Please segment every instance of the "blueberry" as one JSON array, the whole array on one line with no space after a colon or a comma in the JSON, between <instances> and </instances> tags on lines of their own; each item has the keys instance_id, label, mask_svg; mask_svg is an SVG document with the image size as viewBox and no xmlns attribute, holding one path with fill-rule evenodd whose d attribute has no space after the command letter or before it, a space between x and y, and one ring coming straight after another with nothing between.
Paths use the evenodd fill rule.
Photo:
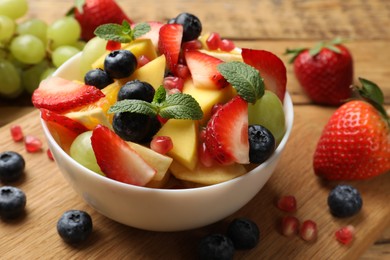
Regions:
<instances>
[{"instance_id":1,"label":"blueberry","mask_svg":"<svg viewBox=\"0 0 390 260\"><path fill-rule=\"evenodd\" d=\"M78 210L69 210L64 213L60 218L57 223L57 229L58 233L63 240L68 243L73 244L79 243L85 241L89 236L92 232L93 226L92 220L89 214L86 212Z\"/></svg>"},{"instance_id":2,"label":"blueberry","mask_svg":"<svg viewBox=\"0 0 390 260\"><path fill-rule=\"evenodd\" d=\"M260 232L258 226L252 221L248 219L244 218L235 218L229 225L227 231L227 235L232 241L236 249L251 249L255 247L259 242Z\"/></svg>"},{"instance_id":3,"label":"blueberry","mask_svg":"<svg viewBox=\"0 0 390 260\"><path fill-rule=\"evenodd\" d=\"M101 69L97 68L98 69L93 69L87 72L85 76L84 75L84 80L85 84L94 86L98 88L98 89L102 89L115 81L109 76L107 72Z\"/></svg>"},{"instance_id":4,"label":"blueberry","mask_svg":"<svg viewBox=\"0 0 390 260\"><path fill-rule=\"evenodd\" d=\"M272 154L276 148L276 144L275 139L272 133L266 128L260 125L250 125L248 128L249 145L250 147L249 154L250 162L259 164L267 160Z\"/></svg>"},{"instance_id":5,"label":"blueberry","mask_svg":"<svg viewBox=\"0 0 390 260\"><path fill-rule=\"evenodd\" d=\"M356 214L361 210L363 202L359 191L353 187L349 185L338 185L329 193L328 198L328 205L332 214L336 217L344 218L345 217L350 217Z\"/></svg>"},{"instance_id":6,"label":"blueberry","mask_svg":"<svg viewBox=\"0 0 390 260\"><path fill-rule=\"evenodd\" d=\"M118 101L126 99L134 99L143 100L147 102L152 102L155 93L155 89L148 83L137 80L133 80L128 82L120 88L117 99Z\"/></svg>"},{"instance_id":7,"label":"blueberry","mask_svg":"<svg viewBox=\"0 0 390 260\"><path fill-rule=\"evenodd\" d=\"M136 70L137 66L138 65L136 56L131 52L127 50L114 50L107 55L104 61L104 69L108 74L111 78L116 79L128 77Z\"/></svg>"},{"instance_id":8,"label":"blueberry","mask_svg":"<svg viewBox=\"0 0 390 260\"><path fill-rule=\"evenodd\" d=\"M156 117L151 117L147 115L138 113L126 112L119 113L115 113L113 119L113 128L116 134L126 141L130 141L138 143L142 143L150 141L155 133L161 128L161 124Z\"/></svg>"},{"instance_id":9,"label":"blueberry","mask_svg":"<svg viewBox=\"0 0 390 260\"><path fill-rule=\"evenodd\" d=\"M188 13L181 13L176 17L174 21L176 24L180 24L183 25L183 35L182 39L184 43L185 42L197 39L200 35L202 31L202 26L201 22L198 17L192 14Z\"/></svg>"},{"instance_id":10,"label":"blueberry","mask_svg":"<svg viewBox=\"0 0 390 260\"><path fill-rule=\"evenodd\" d=\"M0 153L0 181L5 182L10 182L18 180L22 175L24 171L25 167L25 161L24 159L19 153L11 151L8 151Z\"/></svg>"},{"instance_id":11,"label":"blueberry","mask_svg":"<svg viewBox=\"0 0 390 260\"><path fill-rule=\"evenodd\" d=\"M200 242L198 246L198 258L202 260L226 260L233 259L234 254L235 250L233 243L230 238L224 235L220 234L212 234L203 238Z\"/></svg>"},{"instance_id":12,"label":"blueberry","mask_svg":"<svg viewBox=\"0 0 390 260\"><path fill-rule=\"evenodd\" d=\"M24 192L18 188L11 186L4 186L0 188L0 217L8 219L15 218L21 215L24 211L26 203L26 196Z\"/></svg>"}]
</instances>

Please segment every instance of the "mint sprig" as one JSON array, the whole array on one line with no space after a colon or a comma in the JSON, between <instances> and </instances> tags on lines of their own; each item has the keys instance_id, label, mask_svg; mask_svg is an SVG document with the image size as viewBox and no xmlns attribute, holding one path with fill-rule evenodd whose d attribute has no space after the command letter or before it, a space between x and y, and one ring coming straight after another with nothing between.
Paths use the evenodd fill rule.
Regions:
<instances>
[{"instance_id":1,"label":"mint sprig","mask_svg":"<svg viewBox=\"0 0 390 260\"><path fill-rule=\"evenodd\" d=\"M104 24L97 27L94 32L95 35L105 40L115 41L122 43L128 43L136 39L149 32L151 29L150 25L146 23L140 23L133 27L132 29L130 24L125 20L120 24L122 25L113 23Z\"/></svg>"},{"instance_id":2,"label":"mint sprig","mask_svg":"<svg viewBox=\"0 0 390 260\"><path fill-rule=\"evenodd\" d=\"M153 101L150 103L145 101L132 99L127 99L116 102L108 111L110 113L126 112L139 113L147 115L152 117L158 115L165 119L182 119L199 120L203 118L203 113L198 103L191 95L182 93L176 93L171 95L167 95L164 87L160 86L157 90L154 97Z\"/></svg>"},{"instance_id":3,"label":"mint sprig","mask_svg":"<svg viewBox=\"0 0 390 260\"><path fill-rule=\"evenodd\" d=\"M242 62L236 61L222 63L217 66L218 70L222 75L236 90L239 95L245 100L250 103L254 103L260 98L264 95L265 88L263 80L260 75L258 70L251 66Z\"/></svg>"}]
</instances>

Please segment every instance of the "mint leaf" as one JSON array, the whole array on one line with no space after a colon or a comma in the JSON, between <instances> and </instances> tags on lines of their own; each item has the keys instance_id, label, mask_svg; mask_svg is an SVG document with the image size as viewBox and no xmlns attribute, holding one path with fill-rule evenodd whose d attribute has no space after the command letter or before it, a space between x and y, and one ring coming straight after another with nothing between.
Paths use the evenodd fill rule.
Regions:
<instances>
[{"instance_id":1,"label":"mint leaf","mask_svg":"<svg viewBox=\"0 0 390 260\"><path fill-rule=\"evenodd\" d=\"M116 102L113 106L112 105L108 111L108 113L115 113L126 112L139 113L147 115L152 117L157 115L158 110L155 104L147 102L142 100L130 99L127 99Z\"/></svg>"},{"instance_id":2,"label":"mint leaf","mask_svg":"<svg viewBox=\"0 0 390 260\"><path fill-rule=\"evenodd\" d=\"M162 118L168 119L172 118L179 119L186 119L199 120L203 118L203 113L198 103L191 95L187 94L180 93L176 93L171 95L167 96L166 101L161 104L159 113Z\"/></svg>"},{"instance_id":3,"label":"mint leaf","mask_svg":"<svg viewBox=\"0 0 390 260\"><path fill-rule=\"evenodd\" d=\"M244 99L248 102L253 104L260 98L264 95L264 85L263 80L260 75L258 70L253 67L242 62L233 61L231 62L222 63L217 66L217 68L219 71L228 82L236 89L238 94Z\"/></svg>"},{"instance_id":4,"label":"mint leaf","mask_svg":"<svg viewBox=\"0 0 390 260\"><path fill-rule=\"evenodd\" d=\"M146 23L142 23L138 24L132 29L130 24L124 19L122 25L113 23L104 24L97 27L94 31L95 35L103 39L108 40L114 41L122 43L128 43L132 41L150 31L150 25Z\"/></svg>"},{"instance_id":5,"label":"mint leaf","mask_svg":"<svg viewBox=\"0 0 390 260\"><path fill-rule=\"evenodd\" d=\"M156 91L153 99L153 103L161 103L165 101L167 93L166 95L166 89L162 86L160 86Z\"/></svg>"}]
</instances>

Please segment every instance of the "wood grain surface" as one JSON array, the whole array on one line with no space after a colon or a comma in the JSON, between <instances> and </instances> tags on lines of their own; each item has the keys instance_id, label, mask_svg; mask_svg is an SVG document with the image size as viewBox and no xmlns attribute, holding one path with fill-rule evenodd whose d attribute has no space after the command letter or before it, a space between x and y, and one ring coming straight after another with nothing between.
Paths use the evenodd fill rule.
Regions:
<instances>
[{"instance_id":1,"label":"wood grain surface","mask_svg":"<svg viewBox=\"0 0 390 260\"><path fill-rule=\"evenodd\" d=\"M9 126L16 123L21 125L27 134L37 135L44 140L37 113L29 104L28 96L12 101L0 99L0 150L14 150L23 154L27 162L25 178L15 185L26 191L28 199L26 216L18 220L10 222L0 221L0 259L9 259L190 259L194 258L197 243L202 236L211 232L223 231L230 219L237 216L250 217L258 222L262 233L262 242L254 250L238 252L235 259L390 259L390 227L390 208L388 204L390 197L390 174L363 182L352 182L362 191L364 202L363 212L357 216L346 220L334 220L327 211L325 201L329 187L335 183L320 183L313 173L311 162L316 142L324 125L335 108L323 107L312 104L302 91L293 74L292 67L287 63L288 57L283 55L286 48L311 46L319 40L327 40L339 36L349 40L346 44L353 54L355 67L355 78L364 77L378 83L384 92L388 111L390 103L390 53L388 49L390 37L390 1L384 0L363 1L359 0L325 0L311 1L307 0L223 1L182 1L176 0L154 1L116 0L134 21L166 20L184 11L192 12L201 18L205 31L217 31L224 37L234 39L238 46L270 50L282 58L288 70L288 89L293 98L295 113L294 129L290 140L275 173L262 191L242 209L225 220L197 230L173 233L158 233L142 231L116 223L97 213L83 202L66 183L54 162L49 161L44 150L37 154L26 153L22 144L12 142L9 135ZM306 243L298 238L288 239L280 235L277 228L281 213L273 206L277 195L293 193L299 202L298 216L301 220L311 218L319 224L319 239L314 243ZM72 208L82 209L89 212L94 220L94 231L92 239L83 247L70 247L60 240L55 229L56 221L63 212ZM49 23L61 16L71 7L73 1L57 0L54 5L51 0L29 0L30 8L28 17L37 17ZM342 246L335 241L333 233L338 226L352 223L357 229L356 239L351 246Z\"/></svg>"}]
</instances>

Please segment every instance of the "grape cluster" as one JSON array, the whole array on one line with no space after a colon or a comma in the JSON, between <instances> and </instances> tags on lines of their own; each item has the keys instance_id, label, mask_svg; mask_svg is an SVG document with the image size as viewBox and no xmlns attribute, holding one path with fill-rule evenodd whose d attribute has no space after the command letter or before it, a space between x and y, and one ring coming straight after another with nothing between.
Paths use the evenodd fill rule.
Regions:
<instances>
[{"instance_id":1,"label":"grape cluster","mask_svg":"<svg viewBox=\"0 0 390 260\"><path fill-rule=\"evenodd\" d=\"M11 98L18 97L21 93L26 92L31 94L38 86L40 81L51 75L58 67L71 57L84 48L85 42L80 41L81 27L75 18L68 16L61 17L49 24L42 20L35 18L18 20L27 14L28 10L27 0L0 1L0 91L0 97Z\"/></svg>"}]
</instances>

